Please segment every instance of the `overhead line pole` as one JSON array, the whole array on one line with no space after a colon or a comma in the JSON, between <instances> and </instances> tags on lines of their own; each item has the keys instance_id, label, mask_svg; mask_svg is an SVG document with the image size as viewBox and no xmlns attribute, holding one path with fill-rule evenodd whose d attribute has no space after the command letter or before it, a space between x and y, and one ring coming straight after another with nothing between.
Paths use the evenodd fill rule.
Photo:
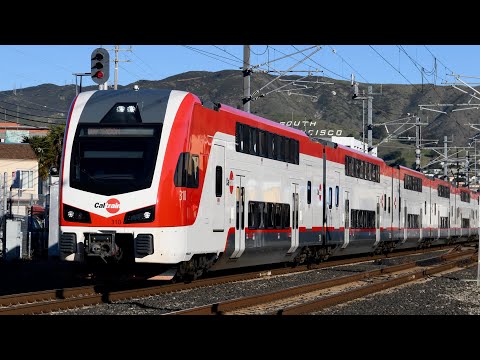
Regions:
<instances>
[{"instance_id":1,"label":"overhead line pole","mask_svg":"<svg viewBox=\"0 0 480 360\"><path fill-rule=\"evenodd\" d=\"M250 45L244 45L243 50L243 91L244 99L250 99L251 94L250 93L251 89L250 88L250 75L252 70L250 67ZM250 112L250 101L246 101L243 105L243 110L247 112Z\"/></svg>"}]
</instances>

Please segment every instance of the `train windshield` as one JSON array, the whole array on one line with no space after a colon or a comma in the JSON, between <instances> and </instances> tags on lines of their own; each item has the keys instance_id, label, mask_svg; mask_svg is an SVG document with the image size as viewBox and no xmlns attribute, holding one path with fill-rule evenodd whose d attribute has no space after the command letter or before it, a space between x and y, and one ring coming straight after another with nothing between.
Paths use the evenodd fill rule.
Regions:
<instances>
[{"instance_id":1,"label":"train windshield","mask_svg":"<svg viewBox=\"0 0 480 360\"><path fill-rule=\"evenodd\" d=\"M78 127L74 140L71 157L70 174L70 186L76 189L107 196L131 192L151 187L157 157L162 128L162 124L149 124L121 125L109 126L94 124L83 124Z\"/></svg>"}]
</instances>

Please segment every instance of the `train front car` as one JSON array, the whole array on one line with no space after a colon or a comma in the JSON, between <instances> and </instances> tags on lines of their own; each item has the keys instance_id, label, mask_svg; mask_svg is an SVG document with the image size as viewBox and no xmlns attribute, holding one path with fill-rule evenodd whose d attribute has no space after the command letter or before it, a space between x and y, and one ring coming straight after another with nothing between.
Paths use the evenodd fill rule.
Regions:
<instances>
[{"instance_id":1,"label":"train front car","mask_svg":"<svg viewBox=\"0 0 480 360\"><path fill-rule=\"evenodd\" d=\"M200 100L185 91L152 90L89 91L80 94L73 103L67 124L63 148L60 200L60 233L59 246L61 259L68 261L112 263L148 263L175 264L185 260L185 234L179 226L183 225L186 211L179 198L181 191L172 186L174 176L182 176L175 173L180 154L189 155L185 151L188 128L194 104ZM187 156L182 156L186 162L192 160Z\"/></svg>"}]
</instances>

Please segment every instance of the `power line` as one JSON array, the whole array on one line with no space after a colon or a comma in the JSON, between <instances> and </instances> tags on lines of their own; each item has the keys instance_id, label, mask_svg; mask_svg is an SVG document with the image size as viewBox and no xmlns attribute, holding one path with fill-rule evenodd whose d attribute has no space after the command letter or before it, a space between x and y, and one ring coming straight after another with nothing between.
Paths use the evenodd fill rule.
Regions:
<instances>
[{"instance_id":1,"label":"power line","mask_svg":"<svg viewBox=\"0 0 480 360\"><path fill-rule=\"evenodd\" d=\"M186 45L182 45L182 47L184 47L190 50L194 51L203 55L222 62L234 67L237 67L237 65L227 62L218 58L219 57L230 60L232 59L221 56L220 55L205 51L206 50L202 50Z\"/></svg>"},{"instance_id":2,"label":"power line","mask_svg":"<svg viewBox=\"0 0 480 360\"><path fill-rule=\"evenodd\" d=\"M0 103L4 103L9 105L22 107L23 108L37 111L54 112L59 112L64 113L68 111L68 109L66 110L61 110L55 109L51 110L43 109L38 109L30 107L23 105L12 103L6 101L0 100ZM38 106L42 106L43 108L43 104ZM9 96L8 94L7 96Z\"/></svg>"},{"instance_id":3,"label":"power line","mask_svg":"<svg viewBox=\"0 0 480 360\"><path fill-rule=\"evenodd\" d=\"M267 51L269 47L269 45L266 45L266 47L263 53L259 54L255 53L252 49L251 47L251 51L254 55L258 56L261 56L265 54Z\"/></svg>"},{"instance_id":4,"label":"power line","mask_svg":"<svg viewBox=\"0 0 480 360\"><path fill-rule=\"evenodd\" d=\"M152 77L156 76L153 73L146 69L142 66L136 62L135 62L126 54L124 54L124 57L130 62L134 64L142 71L142 73L149 75Z\"/></svg>"},{"instance_id":5,"label":"power line","mask_svg":"<svg viewBox=\"0 0 480 360\"><path fill-rule=\"evenodd\" d=\"M61 110L55 109L48 107L45 105L38 104L33 102L17 96L7 95L7 97L12 98L16 100L22 101L35 105L42 107L46 109L50 109L55 111L58 112L65 112L68 110ZM14 105L16 106L20 106L25 107L25 106L17 104ZM38 109L30 108L33 110L40 110L42 109Z\"/></svg>"},{"instance_id":6,"label":"power line","mask_svg":"<svg viewBox=\"0 0 480 360\"><path fill-rule=\"evenodd\" d=\"M388 64L396 71L410 84L419 92L422 92L413 84L396 68L387 60L374 48L370 45L369 46L370 48L376 52L378 56L379 56Z\"/></svg>"},{"instance_id":7,"label":"power line","mask_svg":"<svg viewBox=\"0 0 480 360\"><path fill-rule=\"evenodd\" d=\"M154 71L156 70L152 68L154 67L152 67L142 59L132 50L131 49L131 53L136 56L139 60L152 70L151 74L154 75L156 75L158 78L158 74Z\"/></svg>"},{"instance_id":8,"label":"power line","mask_svg":"<svg viewBox=\"0 0 480 360\"><path fill-rule=\"evenodd\" d=\"M370 82L364 77L352 66L339 54L338 54L337 50L332 47L333 46L328 45L332 50L332 52L338 56L357 74L366 81L367 84L370 84Z\"/></svg>"},{"instance_id":9,"label":"power line","mask_svg":"<svg viewBox=\"0 0 480 360\"><path fill-rule=\"evenodd\" d=\"M21 112L14 110L5 108L1 106L0 105L0 109L3 110L12 112L16 112L16 113L28 116L40 117L41 118L53 119L57 120L62 118L56 118L47 116L37 115L32 114L28 113Z\"/></svg>"},{"instance_id":10,"label":"power line","mask_svg":"<svg viewBox=\"0 0 480 360\"><path fill-rule=\"evenodd\" d=\"M221 48L215 45L212 45L216 48L226 53L236 59L243 64L243 60L233 54L232 54L224 49ZM231 59L228 60L232 60L236 61L237 60Z\"/></svg>"},{"instance_id":11,"label":"power line","mask_svg":"<svg viewBox=\"0 0 480 360\"><path fill-rule=\"evenodd\" d=\"M322 68L335 75L340 78L347 80L349 80L349 79L331 70L320 64L314 60L312 59L308 59L311 61ZM293 45L291 45L294 49L298 50L298 48ZM281 53L282 53L281 51L274 49L277 51Z\"/></svg>"},{"instance_id":12,"label":"power line","mask_svg":"<svg viewBox=\"0 0 480 360\"><path fill-rule=\"evenodd\" d=\"M426 45L423 45L427 50L434 58L434 59L438 60L439 63L443 65L445 69L447 69L452 73L454 73L454 71L449 68L442 62L441 62L439 58L434 55Z\"/></svg>"}]
</instances>

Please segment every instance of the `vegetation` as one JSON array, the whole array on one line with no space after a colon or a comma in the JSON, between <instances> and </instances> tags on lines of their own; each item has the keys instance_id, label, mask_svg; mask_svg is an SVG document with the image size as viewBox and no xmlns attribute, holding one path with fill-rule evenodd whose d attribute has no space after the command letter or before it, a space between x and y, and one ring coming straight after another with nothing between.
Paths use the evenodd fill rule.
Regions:
<instances>
[{"instance_id":1,"label":"vegetation","mask_svg":"<svg viewBox=\"0 0 480 360\"><path fill-rule=\"evenodd\" d=\"M39 175L44 181L48 178L51 168L55 167L59 170L61 159L65 126L63 125L50 126L50 132L45 136L41 136L25 137L23 140L24 143L29 143L39 160Z\"/></svg>"}]
</instances>

